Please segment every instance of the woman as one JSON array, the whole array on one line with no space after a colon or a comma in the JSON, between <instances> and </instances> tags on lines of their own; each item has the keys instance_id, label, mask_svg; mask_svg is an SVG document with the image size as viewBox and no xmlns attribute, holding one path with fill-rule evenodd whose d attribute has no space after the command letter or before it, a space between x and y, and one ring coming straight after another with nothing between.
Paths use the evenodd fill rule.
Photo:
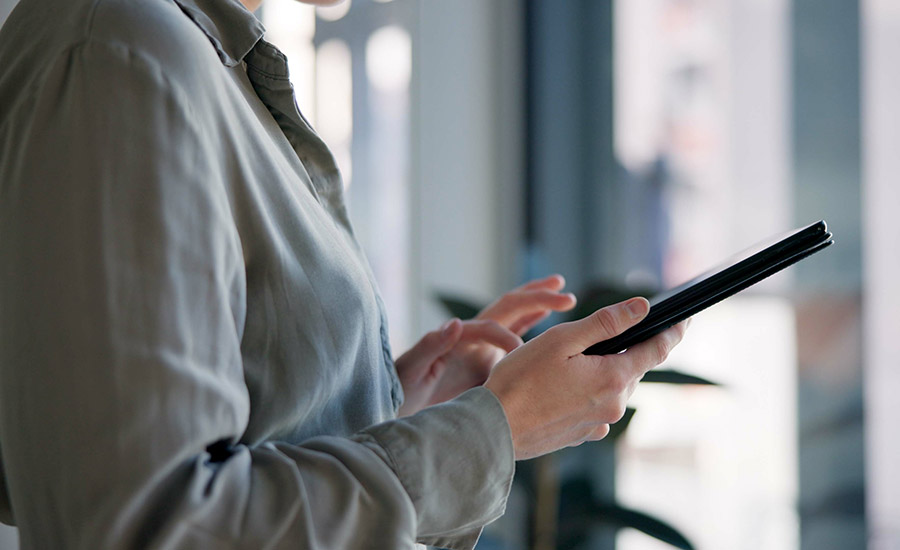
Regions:
<instances>
[{"instance_id":1,"label":"woman","mask_svg":"<svg viewBox=\"0 0 900 550\"><path fill-rule=\"evenodd\" d=\"M392 362L382 304L347 217L339 174L328 150L295 107L283 55L262 39L263 29L245 6L230 0L22 0L0 35L0 304L0 442L7 490L0 492L4 520L19 525L22 548L410 548L416 541L449 548L472 548L484 524L501 515L516 461L605 436L643 372L662 361L684 332L679 326L617 356L585 357L580 351L627 329L646 315L648 302L639 297L557 327L523 346L518 335L549 313L574 306L559 277L535 281L502 297L472 322L451 321Z\"/></svg>"}]
</instances>

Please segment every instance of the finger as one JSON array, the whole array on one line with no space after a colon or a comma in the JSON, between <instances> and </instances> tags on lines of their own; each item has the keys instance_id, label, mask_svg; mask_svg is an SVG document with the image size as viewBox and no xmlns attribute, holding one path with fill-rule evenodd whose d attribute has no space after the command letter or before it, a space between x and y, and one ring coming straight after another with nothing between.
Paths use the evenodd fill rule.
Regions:
<instances>
[{"instance_id":1,"label":"finger","mask_svg":"<svg viewBox=\"0 0 900 550\"><path fill-rule=\"evenodd\" d=\"M626 363L628 368L637 376L642 376L646 372L664 362L673 348L682 340L688 323L682 322L666 330L650 339L630 348L620 356L622 361Z\"/></svg>"},{"instance_id":2,"label":"finger","mask_svg":"<svg viewBox=\"0 0 900 550\"><path fill-rule=\"evenodd\" d=\"M464 322L461 336L459 340L469 342L484 342L495 346L509 352L513 351L523 343L521 337L495 321L486 320L482 321L475 320Z\"/></svg>"},{"instance_id":3,"label":"finger","mask_svg":"<svg viewBox=\"0 0 900 550\"><path fill-rule=\"evenodd\" d=\"M571 442L567 445L570 447L577 447L587 442L600 440L607 436L610 430L609 424L592 424L579 425L571 435Z\"/></svg>"},{"instance_id":4,"label":"finger","mask_svg":"<svg viewBox=\"0 0 900 550\"><path fill-rule=\"evenodd\" d=\"M588 441L596 441L600 440L604 438L609 434L610 430L610 424L601 424L593 430L591 434L587 438Z\"/></svg>"},{"instance_id":5,"label":"finger","mask_svg":"<svg viewBox=\"0 0 900 550\"><path fill-rule=\"evenodd\" d=\"M455 318L449 321L439 329L429 332L424 336L405 354L409 360L414 364L420 364L429 365L446 353L456 345L462 337L463 331L463 323L459 319Z\"/></svg>"},{"instance_id":6,"label":"finger","mask_svg":"<svg viewBox=\"0 0 900 550\"><path fill-rule=\"evenodd\" d=\"M593 344L606 340L623 332L643 319L649 311L649 303L645 298L636 297L601 309L582 319L573 322L560 324L552 330L561 337L564 351L573 355L580 353Z\"/></svg>"},{"instance_id":7,"label":"finger","mask_svg":"<svg viewBox=\"0 0 900 550\"><path fill-rule=\"evenodd\" d=\"M521 336L528 332L529 330L548 317L552 313L549 311L539 311L526 316L522 317L514 322L509 326L509 330Z\"/></svg>"},{"instance_id":8,"label":"finger","mask_svg":"<svg viewBox=\"0 0 900 550\"><path fill-rule=\"evenodd\" d=\"M559 291L564 287L566 282L563 276L559 274L554 274L543 278L530 281L516 288L515 290L532 290L543 289Z\"/></svg>"},{"instance_id":9,"label":"finger","mask_svg":"<svg viewBox=\"0 0 900 550\"><path fill-rule=\"evenodd\" d=\"M562 294L552 290L538 289L516 291L506 294L486 313L485 318L489 318L505 325L510 326L522 317L541 311L566 311L572 309L575 305L577 300L573 294L569 293Z\"/></svg>"}]
</instances>

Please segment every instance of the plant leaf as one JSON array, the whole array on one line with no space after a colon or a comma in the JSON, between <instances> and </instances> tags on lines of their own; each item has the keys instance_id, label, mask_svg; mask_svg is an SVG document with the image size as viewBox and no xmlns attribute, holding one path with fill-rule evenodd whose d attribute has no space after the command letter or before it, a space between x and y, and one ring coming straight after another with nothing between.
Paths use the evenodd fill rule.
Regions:
<instances>
[{"instance_id":1,"label":"plant leaf","mask_svg":"<svg viewBox=\"0 0 900 550\"><path fill-rule=\"evenodd\" d=\"M602 523L610 524L620 528L630 527L682 550L694 550L694 546L680 532L670 525L645 513L613 504L596 504L595 511L598 516L597 520Z\"/></svg>"},{"instance_id":2,"label":"plant leaf","mask_svg":"<svg viewBox=\"0 0 900 550\"><path fill-rule=\"evenodd\" d=\"M623 418L614 424L610 424L610 431L606 439L612 440L618 438L625 431L632 419L636 411L634 408L627 407Z\"/></svg>"},{"instance_id":3,"label":"plant leaf","mask_svg":"<svg viewBox=\"0 0 900 550\"><path fill-rule=\"evenodd\" d=\"M722 385L701 377L674 370L666 369L649 370L640 382L677 384L684 385L697 385L720 386Z\"/></svg>"},{"instance_id":4,"label":"plant leaf","mask_svg":"<svg viewBox=\"0 0 900 550\"><path fill-rule=\"evenodd\" d=\"M453 316L463 320L474 318L480 312L482 308L466 299L437 292L436 297L437 299L448 313Z\"/></svg>"}]
</instances>

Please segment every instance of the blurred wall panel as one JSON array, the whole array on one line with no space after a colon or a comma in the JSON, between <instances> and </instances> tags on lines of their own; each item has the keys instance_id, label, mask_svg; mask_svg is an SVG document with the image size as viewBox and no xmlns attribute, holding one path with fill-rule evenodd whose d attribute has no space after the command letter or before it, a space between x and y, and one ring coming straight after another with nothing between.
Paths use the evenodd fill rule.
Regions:
<instances>
[{"instance_id":1,"label":"blurred wall panel","mask_svg":"<svg viewBox=\"0 0 900 550\"><path fill-rule=\"evenodd\" d=\"M900 272L900 255L896 252L900 237L900 225L896 224L897 208L900 204L900 187L896 184L900 171L900 102L900 66L896 63L900 50L900 4L895 0L864 0L862 4L863 56L863 170L864 246L863 250L864 280L864 345L865 387L867 511L870 550L891 550L900 548L900 432L896 427L900 415L900 339L896 335L900 324L900 289L896 286Z\"/></svg>"},{"instance_id":2,"label":"blurred wall panel","mask_svg":"<svg viewBox=\"0 0 900 550\"><path fill-rule=\"evenodd\" d=\"M615 201L616 164L613 154L613 99L612 2L583 0L561 3L551 0L531 0L529 6L528 108L529 118L527 154L529 190L529 268L535 277L552 270L565 274L573 291L583 291L586 285L599 280L617 280L625 275L618 261L618 239L623 236L620 226L628 216Z\"/></svg>"},{"instance_id":3,"label":"blurred wall panel","mask_svg":"<svg viewBox=\"0 0 900 550\"><path fill-rule=\"evenodd\" d=\"M786 0L730 0L728 39L733 58L728 75L729 86L727 98L731 120L728 155L730 162L727 179L731 182L733 191L727 210L731 220L741 220L731 227L732 236L730 246L733 250L737 243L757 242L763 235L774 235L792 225L792 187L790 183L790 78L789 53L790 49L789 14L790 3Z\"/></svg>"},{"instance_id":4,"label":"blurred wall panel","mask_svg":"<svg viewBox=\"0 0 900 550\"><path fill-rule=\"evenodd\" d=\"M519 272L517 258L521 233L521 51L522 3L518 0L434 0L419 3L419 19L415 45L413 105L413 179L416 183L412 214L414 262L419 293L418 324L420 330L432 330L447 316L434 301L434 291L449 291L486 300L518 281Z\"/></svg>"},{"instance_id":5,"label":"blurred wall panel","mask_svg":"<svg viewBox=\"0 0 900 550\"><path fill-rule=\"evenodd\" d=\"M13 7L14 7L18 0L0 0L0 25L4 21L9 14Z\"/></svg>"},{"instance_id":6,"label":"blurred wall panel","mask_svg":"<svg viewBox=\"0 0 900 550\"><path fill-rule=\"evenodd\" d=\"M18 541L18 532L16 528L4 525L0 525L0 550L16 550L19 548Z\"/></svg>"},{"instance_id":7,"label":"blurred wall panel","mask_svg":"<svg viewBox=\"0 0 900 550\"><path fill-rule=\"evenodd\" d=\"M863 359L861 289L861 231L860 57L859 2L855 0L794 0L792 16L793 56L793 145L795 192L795 215L799 224L825 217L835 235L836 246L821 256L797 266L795 273L797 283L799 472L800 492L801 549L818 550L864 548L866 544L862 368Z\"/></svg>"},{"instance_id":8,"label":"blurred wall panel","mask_svg":"<svg viewBox=\"0 0 900 550\"><path fill-rule=\"evenodd\" d=\"M614 156L613 94L613 2L606 0L528 0L527 5L527 104L528 120L526 154L528 190L527 272L532 278L556 271L565 275L570 289L584 299L592 285L621 281L627 274L625 247L628 221L640 216L623 206L616 180L617 168ZM611 445L585 445L557 454L558 479L564 487L569 481L590 480L593 496L605 503L615 499L615 456ZM615 528L594 522L583 526L586 540L581 547L597 550L615 548Z\"/></svg>"}]
</instances>

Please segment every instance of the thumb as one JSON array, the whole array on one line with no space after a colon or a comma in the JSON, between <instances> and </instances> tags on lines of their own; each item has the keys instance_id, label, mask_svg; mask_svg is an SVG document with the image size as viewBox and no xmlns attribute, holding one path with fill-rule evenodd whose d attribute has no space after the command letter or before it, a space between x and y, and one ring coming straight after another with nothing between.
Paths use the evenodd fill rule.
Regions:
<instances>
[{"instance_id":1,"label":"thumb","mask_svg":"<svg viewBox=\"0 0 900 550\"><path fill-rule=\"evenodd\" d=\"M649 303L645 298L636 297L625 301L605 307L579 320L565 324L563 335L567 351L571 353L580 353L590 346L618 335L639 322L649 313Z\"/></svg>"}]
</instances>

